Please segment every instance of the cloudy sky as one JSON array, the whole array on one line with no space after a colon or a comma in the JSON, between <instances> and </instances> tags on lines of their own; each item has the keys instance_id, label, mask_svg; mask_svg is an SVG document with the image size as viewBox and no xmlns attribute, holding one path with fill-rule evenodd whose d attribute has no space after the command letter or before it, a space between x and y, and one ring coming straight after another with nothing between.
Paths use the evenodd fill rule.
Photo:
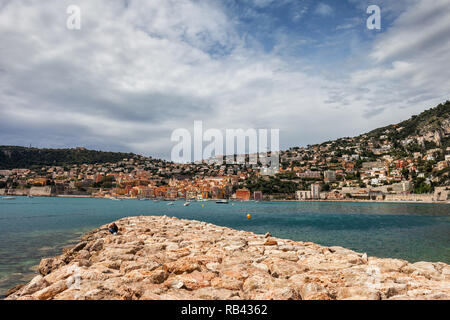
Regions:
<instances>
[{"instance_id":1,"label":"cloudy sky","mask_svg":"<svg viewBox=\"0 0 450 320\"><path fill-rule=\"evenodd\" d=\"M97 150L128 151L167 159L174 144L170 139L172 131L178 128L192 129L194 120L202 120L205 128L280 128L280 147L300 146L345 136L354 136L374 128L403 120L450 98L450 0L222 0L45 0L0 0L0 145L31 145L41 147L68 147L83 146ZM77 4L81 10L81 30L67 30L67 6ZM368 30L366 8L374 4L381 8L381 30Z\"/></svg>"}]
</instances>

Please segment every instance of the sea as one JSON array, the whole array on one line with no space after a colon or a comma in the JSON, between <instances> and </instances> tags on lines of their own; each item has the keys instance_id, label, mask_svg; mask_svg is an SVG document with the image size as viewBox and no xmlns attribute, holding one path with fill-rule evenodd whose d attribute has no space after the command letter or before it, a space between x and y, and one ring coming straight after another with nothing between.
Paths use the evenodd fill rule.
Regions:
<instances>
[{"instance_id":1,"label":"sea","mask_svg":"<svg viewBox=\"0 0 450 320\"><path fill-rule=\"evenodd\" d=\"M188 206L184 206L184 201L174 201L172 206L166 201L127 199L115 201L109 199L44 197L5 199L0 200L0 299L10 287L30 281L37 273L37 266L42 258L55 256L62 253L62 249L78 242L83 234L100 226L127 216L148 215L160 216L164 215L209 222L221 226L263 234L268 232L279 238L313 242L326 246L340 246L373 256L404 259L412 262L425 261L450 263L450 204L410 203L352 202L310 202L276 201L247 202L231 201L227 204L218 204L213 201L193 202Z\"/></svg>"}]
</instances>

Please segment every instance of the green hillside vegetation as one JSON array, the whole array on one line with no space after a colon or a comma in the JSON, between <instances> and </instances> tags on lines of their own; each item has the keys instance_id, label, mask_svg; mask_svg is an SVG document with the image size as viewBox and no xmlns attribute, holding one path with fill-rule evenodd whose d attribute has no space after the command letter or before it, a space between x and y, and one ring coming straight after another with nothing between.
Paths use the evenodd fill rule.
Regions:
<instances>
[{"instance_id":1,"label":"green hillside vegetation","mask_svg":"<svg viewBox=\"0 0 450 320\"><path fill-rule=\"evenodd\" d=\"M401 122L396 125L391 125L375 129L367 134L370 137L377 137L383 134L387 130L394 130L395 132L390 134L390 139L404 139L413 135L419 135L425 131L432 131L440 129L442 124L442 120L450 118L450 100L433 108L426 110L418 115L414 115L409 119ZM395 130L397 128L404 128L399 131Z\"/></svg>"},{"instance_id":2,"label":"green hillside vegetation","mask_svg":"<svg viewBox=\"0 0 450 320\"><path fill-rule=\"evenodd\" d=\"M58 166L88 164L92 164L109 162L113 163L118 162L125 158L131 158L135 156L133 153L107 152L102 151L88 150L83 148L69 149L45 149L31 148L16 146L0 146L0 169L27 168L34 168L34 167L54 165Z\"/></svg>"}]
</instances>

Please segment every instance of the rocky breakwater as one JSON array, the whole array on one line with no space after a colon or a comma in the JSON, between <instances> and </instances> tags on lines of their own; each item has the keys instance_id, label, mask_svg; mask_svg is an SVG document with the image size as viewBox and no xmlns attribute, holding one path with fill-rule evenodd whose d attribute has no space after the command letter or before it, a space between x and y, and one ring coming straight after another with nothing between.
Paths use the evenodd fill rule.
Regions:
<instances>
[{"instance_id":1,"label":"rocky breakwater","mask_svg":"<svg viewBox=\"0 0 450 320\"><path fill-rule=\"evenodd\" d=\"M340 247L326 247L308 242L299 242L239 231L202 222L166 217L139 216L124 218L116 222L120 229L119 234L110 235L105 225L82 237L82 241L75 246L65 250L61 256L41 260L39 274L27 284L10 290L6 299L450 299L450 266L443 263L418 262L412 264L402 260L375 258Z\"/></svg>"}]
</instances>

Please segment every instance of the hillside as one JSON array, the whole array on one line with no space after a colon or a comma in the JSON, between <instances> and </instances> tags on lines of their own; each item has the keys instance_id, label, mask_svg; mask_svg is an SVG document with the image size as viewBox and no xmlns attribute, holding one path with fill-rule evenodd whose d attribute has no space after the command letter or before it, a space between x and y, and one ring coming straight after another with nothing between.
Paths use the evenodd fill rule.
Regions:
<instances>
[{"instance_id":1,"label":"hillside","mask_svg":"<svg viewBox=\"0 0 450 320\"><path fill-rule=\"evenodd\" d=\"M53 165L60 166L70 165L89 164L112 162L112 163L121 161L124 158L130 158L136 156L132 153L110 152L88 150L83 148L67 149L42 149L17 146L0 146L0 169L31 168L37 166Z\"/></svg>"},{"instance_id":2,"label":"hillside","mask_svg":"<svg viewBox=\"0 0 450 320\"><path fill-rule=\"evenodd\" d=\"M446 102L435 107L424 111L418 115L414 115L409 119L396 124L383 127L371 131L366 134L370 137L379 137L387 132L389 140L403 140L409 138L413 138L424 137L424 141L429 142L437 146L441 146L445 148L450 146L450 101L446 101Z\"/></svg>"},{"instance_id":3,"label":"hillside","mask_svg":"<svg viewBox=\"0 0 450 320\"><path fill-rule=\"evenodd\" d=\"M345 137L323 142L317 145L322 146L332 143L333 144L347 145L349 141L360 140L364 137L371 139L378 139L386 135L386 139L392 142L404 140L409 138L423 140L423 147L426 149L438 146L445 148L450 146L450 100L446 102L424 111L418 115L414 115L409 119L396 124L391 124L387 126L378 128L353 138ZM425 143L430 141L432 146Z\"/></svg>"}]
</instances>

